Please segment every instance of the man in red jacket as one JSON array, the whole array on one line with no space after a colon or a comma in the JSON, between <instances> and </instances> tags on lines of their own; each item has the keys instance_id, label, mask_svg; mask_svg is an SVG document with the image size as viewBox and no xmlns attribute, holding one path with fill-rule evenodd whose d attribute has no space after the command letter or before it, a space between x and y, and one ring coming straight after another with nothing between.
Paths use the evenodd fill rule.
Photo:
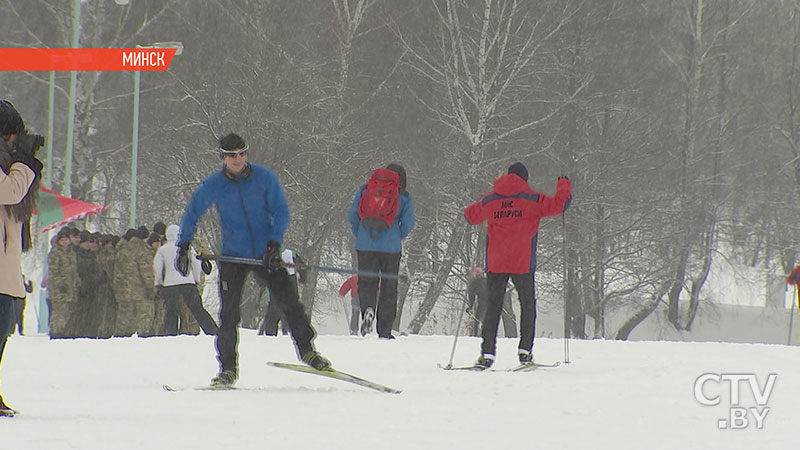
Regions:
<instances>
[{"instance_id":1,"label":"man in red jacket","mask_svg":"<svg viewBox=\"0 0 800 450\"><path fill-rule=\"evenodd\" d=\"M519 294L521 310L518 356L521 363L533 362L532 351L535 329L536 312L534 278L536 263L536 251L539 221L543 217L554 216L564 212L571 201L571 183L566 176L559 177L555 197L550 197L532 190L527 184L528 170L520 161L510 166L507 174L494 181L493 190L465 209L464 213L468 222L475 225L488 221L487 262L488 305L482 328L482 354L476 363L476 367L489 368L495 360L497 331L508 279L512 280Z\"/></svg>"}]
</instances>

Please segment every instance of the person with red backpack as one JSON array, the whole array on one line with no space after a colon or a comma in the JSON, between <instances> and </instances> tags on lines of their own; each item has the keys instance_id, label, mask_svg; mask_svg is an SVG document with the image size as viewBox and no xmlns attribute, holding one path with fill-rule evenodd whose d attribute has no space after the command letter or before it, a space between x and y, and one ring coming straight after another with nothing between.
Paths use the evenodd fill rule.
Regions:
<instances>
[{"instance_id":1,"label":"person with red backpack","mask_svg":"<svg viewBox=\"0 0 800 450\"><path fill-rule=\"evenodd\" d=\"M372 325L377 310L377 320L376 327L379 338L395 339L391 332L397 311L397 284L403 241L414 227L414 210L412 197L406 190L406 174L403 167L393 163L384 168L375 169L366 184L359 188L348 211L348 217L355 240L359 270L378 272L392 277L359 276L357 285L362 319L361 332L362 336L372 332ZM381 287L379 293L378 288L379 282Z\"/></svg>"},{"instance_id":2,"label":"person with red backpack","mask_svg":"<svg viewBox=\"0 0 800 450\"><path fill-rule=\"evenodd\" d=\"M571 202L571 184L566 175L558 178L555 198L533 191L528 184L528 172L523 163L517 162L510 166L507 174L494 181L493 190L464 210L465 219L472 225L478 225L486 221L488 225L488 238L486 256L488 299L488 305L483 321L481 355L475 364L476 368L487 369L495 360L497 332L507 283L510 277L518 291L521 310L518 355L520 363L533 363L532 351L535 331L536 309L534 278L536 263L536 251L540 218L562 214Z\"/></svg>"}]
</instances>

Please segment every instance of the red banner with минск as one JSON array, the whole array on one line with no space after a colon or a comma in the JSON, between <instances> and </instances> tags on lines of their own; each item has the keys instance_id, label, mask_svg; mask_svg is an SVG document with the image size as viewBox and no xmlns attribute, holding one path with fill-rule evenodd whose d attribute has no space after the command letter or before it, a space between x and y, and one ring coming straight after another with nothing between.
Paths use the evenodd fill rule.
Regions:
<instances>
[{"instance_id":1,"label":"red banner with \u043c\u0438\u043d\u0441\u043a","mask_svg":"<svg viewBox=\"0 0 800 450\"><path fill-rule=\"evenodd\" d=\"M136 48L132 49L110 48L0 48L0 71L166 71L176 53L177 48Z\"/></svg>"}]
</instances>

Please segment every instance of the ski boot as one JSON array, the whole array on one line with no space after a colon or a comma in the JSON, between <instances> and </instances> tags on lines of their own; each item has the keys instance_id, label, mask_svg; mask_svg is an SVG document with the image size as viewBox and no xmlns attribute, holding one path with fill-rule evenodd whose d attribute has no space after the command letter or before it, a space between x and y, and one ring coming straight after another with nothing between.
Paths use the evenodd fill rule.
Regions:
<instances>
[{"instance_id":1,"label":"ski boot","mask_svg":"<svg viewBox=\"0 0 800 450\"><path fill-rule=\"evenodd\" d=\"M211 387L220 388L225 388L232 387L238 379L238 372L234 370L223 370L214 377L211 381Z\"/></svg>"},{"instance_id":2,"label":"ski boot","mask_svg":"<svg viewBox=\"0 0 800 450\"><path fill-rule=\"evenodd\" d=\"M475 369L480 370L486 370L492 366L495 358L495 356L491 354L482 354L474 364Z\"/></svg>"},{"instance_id":3,"label":"ski boot","mask_svg":"<svg viewBox=\"0 0 800 450\"><path fill-rule=\"evenodd\" d=\"M363 319L360 331L362 336L366 336L366 335L371 333L372 329L372 323L374 319L374 309L370 307L365 310L363 315Z\"/></svg>"},{"instance_id":4,"label":"ski boot","mask_svg":"<svg viewBox=\"0 0 800 450\"><path fill-rule=\"evenodd\" d=\"M518 356L520 364L530 364L534 363L534 359L532 353L532 352L524 350L525 349L519 349L518 352Z\"/></svg>"},{"instance_id":5,"label":"ski boot","mask_svg":"<svg viewBox=\"0 0 800 450\"><path fill-rule=\"evenodd\" d=\"M302 355L302 361L315 369L321 371L328 371L332 369L332 366L330 361L324 357L318 352L313 350L307 352Z\"/></svg>"}]
</instances>

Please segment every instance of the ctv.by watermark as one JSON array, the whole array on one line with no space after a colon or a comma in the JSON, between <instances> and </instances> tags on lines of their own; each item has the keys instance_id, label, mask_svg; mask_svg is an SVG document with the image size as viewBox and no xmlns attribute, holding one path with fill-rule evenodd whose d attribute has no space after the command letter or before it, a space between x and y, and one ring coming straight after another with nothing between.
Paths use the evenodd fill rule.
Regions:
<instances>
[{"instance_id":1,"label":"ctv.by watermark","mask_svg":"<svg viewBox=\"0 0 800 450\"><path fill-rule=\"evenodd\" d=\"M704 373L695 380L694 387L694 397L701 405L710 407L727 406L726 415L717 421L718 429L746 429L754 425L756 429L764 429L765 421L770 411L768 404L777 380L777 374L769 374L763 383L759 381L759 377L752 373Z\"/></svg>"}]
</instances>

